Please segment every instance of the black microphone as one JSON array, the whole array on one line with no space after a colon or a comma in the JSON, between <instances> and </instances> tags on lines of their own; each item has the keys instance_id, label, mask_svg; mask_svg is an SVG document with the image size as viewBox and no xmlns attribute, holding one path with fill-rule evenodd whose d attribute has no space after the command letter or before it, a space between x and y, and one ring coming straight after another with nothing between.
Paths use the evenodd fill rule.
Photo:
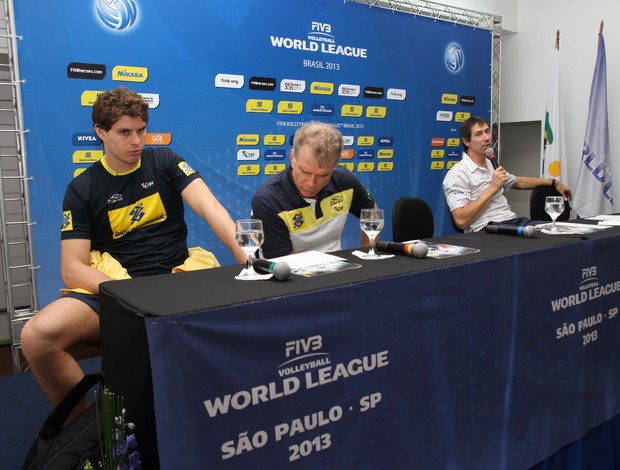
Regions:
<instances>
[{"instance_id":1,"label":"black microphone","mask_svg":"<svg viewBox=\"0 0 620 470\"><path fill-rule=\"evenodd\" d=\"M493 147L490 147L486 149L486 158L490 161L492 165L494 170L498 168L499 165L495 155L495 151L494 151Z\"/></svg>"},{"instance_id":2,"label":"black microphone","mask_svg":"<svg viewBox=\"0 0 620 470\"><path fill-rule=\"evenodd\" d=\"M389 242L379 240L376 245L376 248L381 251L397 254L402 254L418 258L426 258L428 251L428 246L423 242L409 243Z\"/></svg>"},{"instance_id":3,"label":"black microphone","mask_svg":"<svg viewBox=\"0 0 620 470\"><path fill-rule=\"evenodd\" d=\"M257 273L264 274L273 274L273 277L278 280L281 281L287 280L291 273L291 269L288 263L284 262L275 262L263 259L253 259L252 265Z\"/></svg>"},{"instance_id":4,"label":"black microphone","mask_svg":"<svg viewBox=\"0 0 620 470\"><path fill-rule=\"evenodd\" d=\"M514 235L521 236L528 238L534 237L536 231L535 227L531 225L521 226L517 226L497 224L486 225L485 230L487 233L502 234Z\"/></svg>"}]
</instances>

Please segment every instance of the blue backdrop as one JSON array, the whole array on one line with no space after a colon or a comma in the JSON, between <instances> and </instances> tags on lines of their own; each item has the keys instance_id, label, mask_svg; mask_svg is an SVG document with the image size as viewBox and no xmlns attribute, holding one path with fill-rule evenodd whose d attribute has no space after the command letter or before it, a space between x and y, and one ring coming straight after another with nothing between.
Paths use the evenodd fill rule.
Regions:
<instances>
[{"instance_id":1,"label":"blue backdrop","mask_svg":"<svg viewBox=\"0 0 620 470\"><path fill-rule=\"evenodd\" d=\"M452 232L440 183L451 163L460 159L459 123L471 114L489 116L491 67L491 32L338 0L201 0L170 2L159 0L118 0L110 4L103 0L63 2L15 2L17 33L24 37L19 46L25 126L30 129L26 143L29 172L36 180L30 185L36 261L41 267L38 274L40 300L43 305L55 298L61 284L59 274L59 237L64 189L74 174L102 156L102 148L94 137L90 115L93 100L100 91L125 85L141 93L152 105L149 127L149 145L170 145L203 175L208 185L234 218L250 216L250 199L258 183L287 164L292 134L301 123L316 119L332 123L345 134L347 145L342 160L373 192L388 215L384 238L391 239L390 205L400 196L415 195L430 203L436 219L436 235ZM200 245L214 252L224 265L235 261L203 221L193 214L188 216L191 245ZM357 219L349 222L344 237L344 248L354 248L360 239Z\"/></svg>"}]
</instances>

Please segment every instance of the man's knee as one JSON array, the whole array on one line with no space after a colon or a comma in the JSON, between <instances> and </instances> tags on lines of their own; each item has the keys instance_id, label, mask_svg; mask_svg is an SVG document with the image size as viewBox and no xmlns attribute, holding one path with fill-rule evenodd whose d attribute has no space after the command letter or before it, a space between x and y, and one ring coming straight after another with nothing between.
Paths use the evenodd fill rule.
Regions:
<instances>
[{"instance_id":1,"label":"man's knee","mask_svg":"<svg viewBox=\"0 0 620 470\"><path fill-rule=\"evenodd\" d=\"M98 340L99 332L98 316L89 306L78 300L72 299L60 299L44 308L28 321L22 328L21 337L22 350L26 356L30 354L41 354L47 351L64 350L75 345L92 343Z\"/></svg>"},{"instance_id":2,"label":"man's knee","mask_svg":"<svg viewBox=\"0 0 620 470\"><path fill-rule=\"evenodd\" d=\"M40 327L38 320L38 315L41 313L38 313L23 325L20 335L20 343L22 351L28 360L38 355L44 354L46 350L53 342L50 336L50 331Z\"/></svg>"},{"instance_id":3,"label":"man's knee","mask_svg":"<svg viewBox=\"0 0 620 470\"><path fill-rule=\"evenodd\" d=\"M22 351L25 355L28 355L35 344L36 346L35 334L31 327L31 319L24 324L20 333L20 343Z\"/></svg>"}]
</instances>

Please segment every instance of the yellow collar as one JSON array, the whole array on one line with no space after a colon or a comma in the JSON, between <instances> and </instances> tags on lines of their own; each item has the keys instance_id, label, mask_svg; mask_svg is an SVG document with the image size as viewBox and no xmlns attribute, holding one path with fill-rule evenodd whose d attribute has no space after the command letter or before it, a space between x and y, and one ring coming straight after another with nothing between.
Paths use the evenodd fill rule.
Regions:
<instances>
[{"instance_id":1,"label":"yellow collar","mask_svg":"<svg viewBox=\"0 0 620 470\"><path fill-rule=\"evenodd\" d=\"M131 173L135 171L140 168L141 164L141 157L137 164L134 168L128 171L124 172L117 172L112 169L108 164L106 160L106 156L104 155L101 160L102 165L103 165L107 172L114 176L123 176Z\"/></svg>"}]
</instances>

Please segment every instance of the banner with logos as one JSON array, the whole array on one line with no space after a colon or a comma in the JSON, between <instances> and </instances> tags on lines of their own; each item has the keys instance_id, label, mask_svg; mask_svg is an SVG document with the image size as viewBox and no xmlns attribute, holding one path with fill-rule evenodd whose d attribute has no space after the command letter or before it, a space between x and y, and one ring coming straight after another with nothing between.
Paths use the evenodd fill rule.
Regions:
<instances>
[{"instance_id":1,"label":"banner with logos","mask_svg":"<svg viewBox=\"0 0 620 470\"><path fill-rule=\"evenodd\" d=\"M103 149L93 132L90 111L98 92L123 85L137 90L151 107L147 145L169 145L202 174L211 189L235 219L250 216L250 200L258 183L286 167L294 131L303 123L314 119L329 122L342 131L346 143L341 162L368 186L388 215L383 238L391 239L391 206L398 197L412 195L427 200L435 213L437 235L453 232L440 183L449 167L460 158L459 123L472 114L487 116L490 105L491 32L340 0L200 0L171 2L160 0L87 0L79 2L15 2L21 74L28 167L34 180L30 185L35 251L41 303L55 299L59 286L59 230L62 220L61 205L65 187L74 176L103 155ZM235 262L204 221L193 214L187 216L190 232L189 245L200 245L214 252L223 265ZM359 244L359 223L350 217L342 247L353 248Z\"/></svg>"},{"instance_id":2,"label":"banner with logos","mask_svg":"<svg viewBox=\"0 0 620 470\"><path fill-rule=\"evenodd\" d=\"M620 283L616 260L620 253L616 237L455 266L321 291L319 302L315 292L170 317L145 318L151 360L160 461L162 468L361 468L529 468L620 412L618 393L620 370ZM540 266L572 266L558 272ZM412 296L412 284L423 297Z\"/></svg>"}]
</instances>

